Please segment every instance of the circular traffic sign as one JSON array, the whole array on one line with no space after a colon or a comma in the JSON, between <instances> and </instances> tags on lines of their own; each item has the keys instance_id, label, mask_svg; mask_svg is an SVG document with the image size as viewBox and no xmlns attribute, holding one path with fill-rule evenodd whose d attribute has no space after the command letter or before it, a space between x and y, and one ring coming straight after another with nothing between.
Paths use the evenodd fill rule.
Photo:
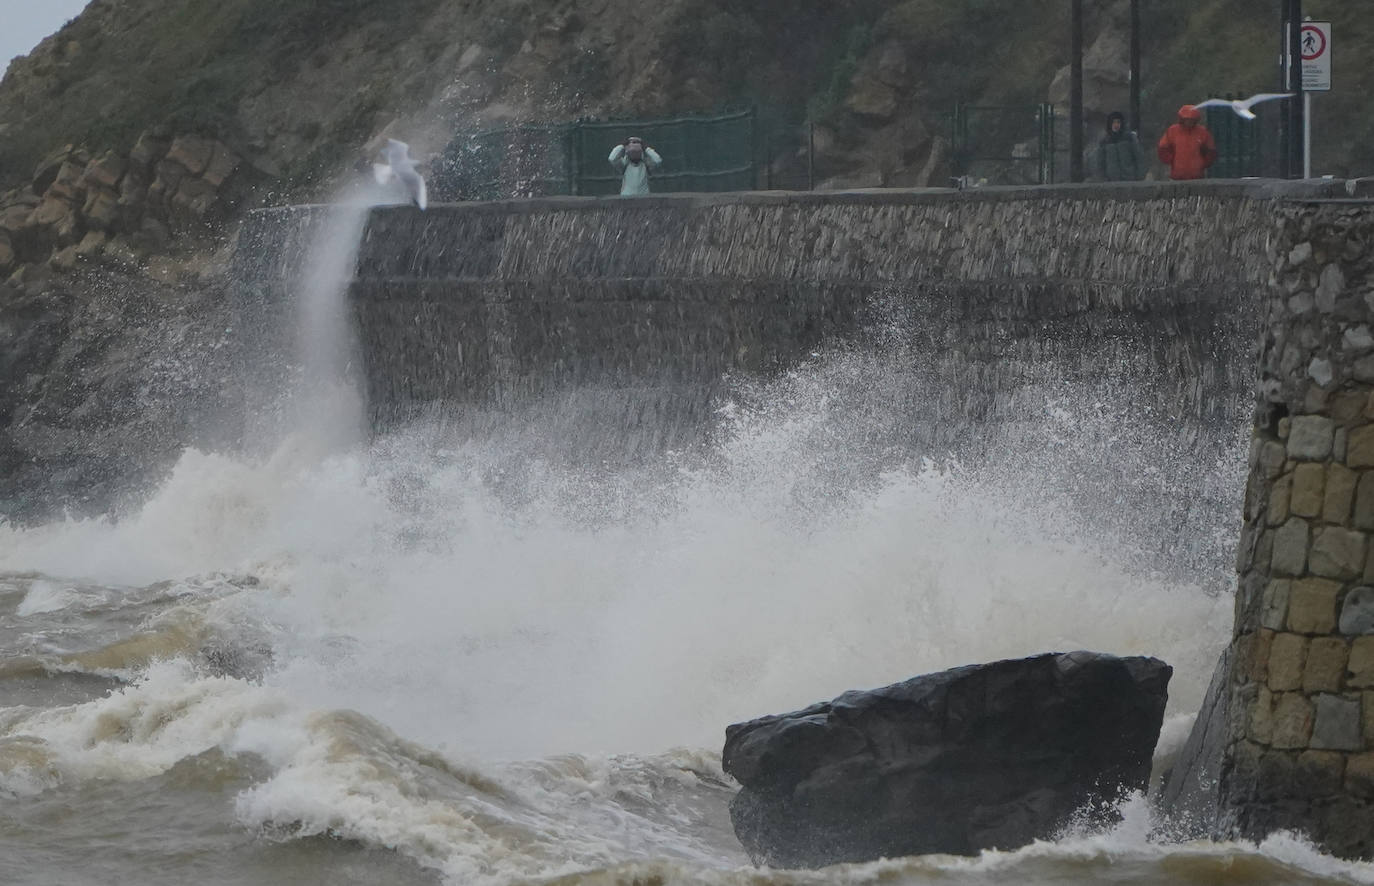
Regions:
<instances>
[{"instance_id":1,"label":"circular traffic sign","mask_svg":"<svg viewBox=\"0 0 1374 886\"><path fill-rule=\"evenodd\" d=\"M1301 56L1303 60L1308 61L1320 58L1325 52L1327 48L1327 41L1324 33L1320 28L1306 24L1301 30Z\"/></svg>"}]
</instances>

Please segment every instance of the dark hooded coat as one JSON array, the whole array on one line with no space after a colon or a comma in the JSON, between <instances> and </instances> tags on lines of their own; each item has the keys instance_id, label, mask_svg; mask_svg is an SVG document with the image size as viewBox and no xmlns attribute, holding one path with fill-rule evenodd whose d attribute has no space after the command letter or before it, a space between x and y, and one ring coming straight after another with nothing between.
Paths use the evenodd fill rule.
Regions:
<instances>
[{"instance_id":1,"label":"dark hooded coat","mask_svg":"<svg viewBox=\"0 0 1374 886\"><path fill-rule=\"evenodd\" d=\"M1107 130L1095 150L1093 170L1095 177L1105 181L1135 181L1143 179L1146 170L1143 150L1135 132L1123 129L1113 132L1111 127L1113 120L1125 120L1121 113L1112 113L1107 120Z\"/></svg>"}]
</instances>

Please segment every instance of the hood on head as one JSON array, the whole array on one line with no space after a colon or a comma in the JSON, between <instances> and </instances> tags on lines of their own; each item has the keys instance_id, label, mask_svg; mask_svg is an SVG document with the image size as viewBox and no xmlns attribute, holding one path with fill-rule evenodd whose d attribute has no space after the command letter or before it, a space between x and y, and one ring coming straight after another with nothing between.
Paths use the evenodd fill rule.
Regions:
<instances>
[{"instance_id":1,"label":"hood on head","mask_svg":"<svg viewBox=\"0 0 1374 886\"><path fill-rule=\"evenodd\" d=\"M1203 115L1201 110L1190 104L1185 104L1178 110L1178 118L1180 122L1189 120L1196 121L1201 121Z\"/></svg>"}]
</instances>

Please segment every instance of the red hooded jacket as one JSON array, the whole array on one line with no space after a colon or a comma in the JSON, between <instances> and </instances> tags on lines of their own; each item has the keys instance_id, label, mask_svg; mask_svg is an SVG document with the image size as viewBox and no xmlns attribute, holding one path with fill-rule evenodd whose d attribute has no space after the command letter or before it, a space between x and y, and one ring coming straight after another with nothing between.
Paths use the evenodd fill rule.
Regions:
<instances>
[{"instance_id":1,"label":"red hooded jacket","mask_svg":"<svg viewBox=\"0 0 1374 886\"><path fill-rule=\"evenodd\" d=\"M1201 122L1197 122L1191 127L1185 126L1182 121L1188 119L1200 121L1201 113L1191 106L1184 106L1179 113L1180 122L1171 125L1160 139L1158 146L1158 158L1170 168L1170 178L1174 180L1191 180L1204 178L1204 171L1216 161L1217 153L1214 138Z\"/></svg>"}]
</instances>

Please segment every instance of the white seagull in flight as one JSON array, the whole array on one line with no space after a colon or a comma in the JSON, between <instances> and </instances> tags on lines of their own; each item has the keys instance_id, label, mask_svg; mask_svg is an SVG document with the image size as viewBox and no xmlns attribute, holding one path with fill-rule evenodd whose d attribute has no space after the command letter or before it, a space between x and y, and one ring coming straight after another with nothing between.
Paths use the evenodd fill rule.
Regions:
<instances>
[{"instance_id":1,"label":"white seagull in flight","mask_svg":"<svg viewBox=\"0 0 1374 886\"><path fill-rule=\"evenodd\" d=\"M425 181L415 168L406 143L388 137L386 146L380 151L385 162L373 164L375 178L379 184L386 185L395 176L406 188L411 200L423 211L427 206L427 193Z\"/></svg>"},{"instance_id":2,"label":"white seagull in flight","mask_svg":"<svg viewBox=\"0 0 1374 886\"><path fill-rule=\"evenodd\" d=\"M1257 117L1250 109L1256 104L1266 101L1291 97L1296 93L1283 93L1279 94L1261 93L1242 100L1231 100L1215 98L1209 99L1193 106L1199 108L1214 106L1222 106L1229 107L1238 115L1247 120L1252 120Z\"/></svg>"}]
</instances>

